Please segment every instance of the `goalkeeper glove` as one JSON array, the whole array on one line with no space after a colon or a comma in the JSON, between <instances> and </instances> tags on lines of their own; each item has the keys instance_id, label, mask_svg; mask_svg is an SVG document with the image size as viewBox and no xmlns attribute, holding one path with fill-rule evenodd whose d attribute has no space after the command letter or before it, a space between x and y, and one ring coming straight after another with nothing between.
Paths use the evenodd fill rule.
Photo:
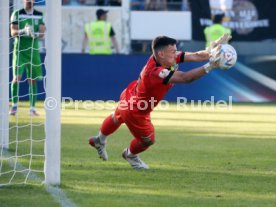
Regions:
<instances>
[{"instance_id":1,"label":"goalkeeper glove","mask_svg":"<svg viewBox=\"0 0 276 207\"><path fill-rule=\"evenodd\" d=\"M219 66L221 55L221 44L218 45L210 50L209 57L209 62L204 65L203 66L204 69L206 73L208 73L215 68L218 68Z\"/></svg>"},{"instance_id":2,"label":"goalkeeper glove","mask_svg":"<svg viewBox=\"0 0 276 207\"><path fill-rule=\"evenodd\" d=\"M210 53L212 49L219 45L220 44L224 44L228 43L228 42L232 37L229 33L225 33L225 34L221 36L221 37L214 41L210 43L210 47L208 48L207 49L208 52Z\"/></svg>"},{"instance_id":3,"label":"goalkeeper glove","mask_svg":"<svg viewBox=\"0 0 276 207\"><path fill-rule=\"evenodd\" d=\"M32 27L30 25L26 24L24 28L24 29L19 30L18 34L20 35L18 36L22 36L22 35L30 37L35 38L36 36L34 32Z\"/></svg>"}]
</instances>

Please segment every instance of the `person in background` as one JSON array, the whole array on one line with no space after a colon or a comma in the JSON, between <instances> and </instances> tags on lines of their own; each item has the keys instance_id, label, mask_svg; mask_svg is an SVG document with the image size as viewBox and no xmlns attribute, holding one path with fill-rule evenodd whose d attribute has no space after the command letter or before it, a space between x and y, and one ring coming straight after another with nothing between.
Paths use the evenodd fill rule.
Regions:
<instances>
[{"instance_id":1,"label":"person in background","mask_svg":"<svg viewBox=\"0 0 276 207\"><path fill-rule=\"evenodd\" d=\"M131 0L131 4L130 7L132 11L141 11L145 9L145 0Z\"/></svg>"},{"instance_id":2,"label":"person in background","mask_svg":"<svg viewBox=\"0 0 276 207\"><path fill-rule=\"evenodd\" d=\"M39 51L39 38L44 37L45 29L45 25L43 21L43 14L40 12L34 9L34 0L23 0L24 8L14 11L11 16L11 25L10 23L11 36L15 38L14 44L13 55L13 61L12 65L13 71L13 79L11 85L12 106L10 111L10 115L16 115L18 106L19 92L19 84L22 78L25 68L29 85L30 115L33 116L39 116L35 109L35 105L37 100L37 81L43 79L41 58Z\"/></svg>"},{"instance_id":3,"label":"person in background","mask_svg":"<svg viewBox=\"0 0 276 207\"><path fill-rule=\"evenodd\" d=\"M210 47L210 43L214 41L221 36L226 33L231 34L231 30L228 28L224 27L222 23L223 23L224 14L217 14L216 16L215 14L213 21L213 25L209 26L204 29L204 33L206 42L206 48L209 47Z\"/></svg>"},{"instance_id":4,"label":"person in background","mask_svg":"<svg viewBox=\"0 0 276 207\"><path fill-rule=\"evenodd\" d=\"M181 9L182 4L182 0L167 0L167 4L169 12L170 11L180 11Z\"/></svg>"},{"instance_id":5,"label":"person in background","mask_svg":"<svg viewBox=\"0 0 276 207\"><path fill-rule=\"evenodd\" d=\"M96 0L96 5L99 6L107 6L109 4L109 0Z\"/></svg>"},{"instance_id":6,"label":"person in background","mask_svg":"<svg viewBox=\"0 0 276 207\"><path fill-rule=\"evenodd\" d=\"M110 0L109 3L110 6L121 6L122 3L121 0Z\"/></svg>"},{"instance_id":7,"label":"person in background","mask_svg":"<svg viewBox=\"0 0 276 207\"><path fill-rule=\"evenodd\" d=\"M145 10L152 11L163 11L168 10L167 5L167 1L165 0L146 0L145 3Z\"/></svg>"},{"instance_id":8,"label":"person in background","mask_svg":"<svg viewBox=\"0 0 276 207\"><path fill-rule=\"evenodd\" d=\"M85 53L87 45L89 45L90 53L90 54L94 55L99 54L103 54L107 55L112 54L112 45L115 49L115 53L119 53L119 50L117 41L115 37L115 33L110 22L107 21L107 15L108 11L101 9L96 10L97 21L92 22L88 23L85 24L85 30L83 42L82 47L82 53Z\"/></svg>"},{"instance_id":9,"label":"person in background","mask_svg":"<svg viewBox=\"0 0 276 207\"><path fill-rule=\"evenodd\" d=\"M190 11L190 7L189 2L190 4L189 0L182 0L181 10L184 11Z\"/></svg>"}]
</instances>

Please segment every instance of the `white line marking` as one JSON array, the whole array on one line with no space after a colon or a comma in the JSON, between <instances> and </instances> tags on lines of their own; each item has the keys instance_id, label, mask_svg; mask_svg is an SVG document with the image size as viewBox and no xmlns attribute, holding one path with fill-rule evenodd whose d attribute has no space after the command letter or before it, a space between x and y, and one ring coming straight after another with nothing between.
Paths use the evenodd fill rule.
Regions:
<instances>
[{"instance_id":1,"label":"white line marking","mask_svg":"<svg viewBox=\"0 0 276 207\"><path fill-rule=\"evenodd\" d=\"M220 82L221 85L225 85L235 92L236 93L242 96L250 101L255 102L265 102L269 101L267 99L260 96L256 93L253 91L251 91L246 88L244 88L242 89L236 86L235 82L230 82L229 80L225 79L222 80L221 77L215 74L211 74L217 79L218 84Z\"/></svg>"},{"instance_id":2,"label":"white line marking","mask_svg":"<svg viewBox=\"0 0 276 207\"><path fill-rule=\"evenodd\" d=\"M274 55L270 55L272 56L266 56L252 57L248 57L245 59L251 63L259 63L267 61L274 61L276 60L276 56Z\"/></svg>"},{"instance_id":3,"label":"white line marking","mask_svg":"<svg viewBox=\"0 0 276 207\"><path fill-rule=\"evenodd\" d=\"M247 76L248 77L265 86L269 88L274 91L276 91L276 82L275 80L260 73L246 66L239 62L237 62L236 65L236 69L240 72Z\"/></svg>"},{"instance_id":4,"label":"white line marking","mask_svg":"<svg viewBox=\"0 0 276 207\"><path fill-rule=\"evenodd\" d=\"M55 200L63 207L77 207L77 205L70 200L66 195L65 192L64 192L58 187L47 185L45 185L46 191L51 194L51 195L54 199Z\"/></svg>"},{"instance_id":5,"label":"white line marking","mask_svg":"<svg viewBox=\"0 0 276 207\"><path fill-rule=\"evenodd\" d=\"M55 186L48 185L44 185L47 192L52 196L55 201L59 203L61 207L76 207L78 206L67 197L65 192L62 191L59 187ZM14 158L12 158L8 160L9 165L12 169L16 166L17 171L23 171L21 172L25 177L28 176L28 180L29 179L36 182L42 182L42 181L37 175L35 172L29 171L29 169L25 168L21 163L17 162L16 162ZM13 156L6 150L3 150L2 152L2 156L9 158ZM1 188L1 183L0 186ZM4 184L7 185L9 184Z\"/></svg>"}]
</instances>

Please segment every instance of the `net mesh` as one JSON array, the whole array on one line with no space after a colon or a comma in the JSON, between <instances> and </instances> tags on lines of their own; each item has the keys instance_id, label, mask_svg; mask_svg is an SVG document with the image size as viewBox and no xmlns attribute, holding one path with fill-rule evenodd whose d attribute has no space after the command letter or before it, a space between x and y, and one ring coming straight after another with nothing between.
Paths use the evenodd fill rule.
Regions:
<instances>
[{"instance_id":1,"label":"net mesh","mask_svg":"<svg viewBox=\"0 0 276 207\"><path fill-rule=\"evenodd\" d=\"M18 58L24 53L24 50L35 51L35 49L39 49L41 56L41 63L35 65L32 60L33 57L31 53L30 60L20 65L19 63L16 67L21 66L25 68L21 80L17 82L19 86L17 91L18 101L18 108L17 113L13 116L11 116L6 112L1 111L1 117L9 116L9 128L4 128L1 126L1 134L6 130L9 130L9 136L8 149L0 144L0 186L13 184L36 183L40 182L45 179L43 169L45 157L44 153L45 133L44 125L45 119L45 114L42 101L45 96L45 68L44 57L45 47L44 40L40 39L38 48L34 48L34 39L32 43L32 48L26 48L17 52ZM29 78L26 74L26 65L30 65L31 71L32 74L32 68L39 65L42 66L43 74L43 81L37 81L37 91L35 94L40 101L36 104L36 109L40 116L30 116L30 109L29 96L30 98L29 86L33 80L38 80L39 77ZM1 51L0 56L4 56L7 61L13 58L13 45L16 39L10 36L10 51ZM11 15L13 11L23 8L22 1L10 1L9 8L0 8L0 12L4 9L9 9ZM10 74L9 89L11 88L13 74L12 61L8 61L10 62L8 70ZM41 10L36 4L40 5L46 2L43 0L36 0L34 9ZM11 93L9 100L11 106L12 99ZM24 21L24 19L19 19L19 21ZM9 26L12 22L8 22ZM37 21L34 18L33 21ZM1 38L0 41L4 41ZM18 43L20 45L20 39ZM0 70L4 70L2 67Z\"/></svg>"}]
</instances>

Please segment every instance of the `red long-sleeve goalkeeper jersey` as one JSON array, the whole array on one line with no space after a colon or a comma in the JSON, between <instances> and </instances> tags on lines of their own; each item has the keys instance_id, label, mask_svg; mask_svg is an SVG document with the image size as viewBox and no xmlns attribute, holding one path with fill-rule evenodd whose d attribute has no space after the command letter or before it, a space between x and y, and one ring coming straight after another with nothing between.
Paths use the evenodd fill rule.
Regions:
<instances>
[{"instance_id":1,"label":"red long-sleeve goalkeeper jersey","mask_svg":"<svg viewBox=\"0 0 276 207\"><path fill-rule=\"evenodd\" d=\"M170 68L166 68L157 63L153 55L149 58L146 64L142 70L138 79L130 83L122 94L121 99L127 102L129 110L132 110L138 112L144 113L148 113L152 111L163 98L166 94L169 89L174 85L167 82L178 68L178 63L183 62L185 53L179 51L176 59L176 65Z\"/></svg>"}]
</instances>

